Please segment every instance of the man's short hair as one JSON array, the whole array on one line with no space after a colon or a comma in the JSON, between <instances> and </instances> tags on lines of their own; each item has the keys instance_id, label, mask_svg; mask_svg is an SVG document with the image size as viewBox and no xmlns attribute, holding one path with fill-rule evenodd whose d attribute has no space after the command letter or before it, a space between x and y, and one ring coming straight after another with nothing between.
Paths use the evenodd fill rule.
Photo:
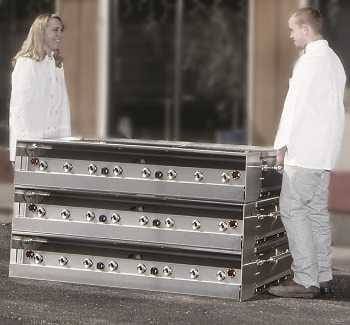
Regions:
<instances>
[{"instance_id":1,"label":"man's short hair","mask_svg":"<svg viewBox=\"0 0 350 325\"><path fill-rule=\"evenodd\" d=\"M305 24L310 26L314 31L316 33L321 33L323 21L320 11L312 7L305 7L297 10L297 11L291 16L296 18L296 23L299 25Z\"/></svg>"}]
</instances>

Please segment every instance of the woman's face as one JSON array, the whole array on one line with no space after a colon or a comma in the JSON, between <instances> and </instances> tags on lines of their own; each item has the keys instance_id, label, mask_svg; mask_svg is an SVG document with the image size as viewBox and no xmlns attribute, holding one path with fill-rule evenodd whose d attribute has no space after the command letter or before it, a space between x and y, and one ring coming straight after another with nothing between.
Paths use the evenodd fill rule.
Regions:
<instances>
[{"instance_id":1,"label":"woman's face","mask_svg":"<svg viewBox=\"0 0 350 325\"><path fill-rule=\"evenodd\" d=\"M54 51L60 50L61 45L63 38L63 28L62 24L59 19L55 18L50 18L47 25L45 32L44 39L44 44L47 50L51 52Z\"/></svg>"}]
</instances>

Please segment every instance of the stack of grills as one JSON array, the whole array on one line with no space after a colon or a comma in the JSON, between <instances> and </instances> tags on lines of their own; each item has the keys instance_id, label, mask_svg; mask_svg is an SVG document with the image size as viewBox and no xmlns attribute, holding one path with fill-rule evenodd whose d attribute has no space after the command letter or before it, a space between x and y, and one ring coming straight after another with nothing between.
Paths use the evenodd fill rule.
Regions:
<instances>
[{"instance_id":1,"label":"stack of grills","mask_svg":"<svg viewBox=\"0 0 350 325\"><path fill-rule=\"evenodd\" d=\"M227 145L117 139L109 141L77 140L56 140L22 141L17 144L15 168L15 192L10 265L10 276L96 285L220 297L242 300L249 299L290 274L291 258L285 231L280 219L278 201L282 178L275 165L275 152L266 148Z\"/></svg>"}]
</instances>

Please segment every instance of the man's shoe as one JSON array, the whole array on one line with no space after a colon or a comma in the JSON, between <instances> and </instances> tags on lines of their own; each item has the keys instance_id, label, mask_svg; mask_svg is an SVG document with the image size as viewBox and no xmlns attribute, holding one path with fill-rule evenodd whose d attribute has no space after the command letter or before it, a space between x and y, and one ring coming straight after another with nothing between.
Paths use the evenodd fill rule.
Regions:
<instances>
[{"instance_id":1,"label":"man's shoe","mask_svg":"<svg viewBox=\"0 0 350 325\"><path fill-rule=\"evenodd\" d=\"M333 281L331 279L330 281L320 282L320 291L321 295L335 294L335 286Z\"/></svg>"},{"instance_id":2,"label":"man's shoe","mask_svg":"<svg viewBox=\"0 0 350 325\"><path fill-rule=\"evenodd\" d=\"M292 280L289 280L284 282L277 286L270 287L268 291L271 294L275 296L289 298L304 298L311 299L317 297L320 293L320 289L314 286L307 288L299 284L298 284Z\"/></svg>"}]
</instances>

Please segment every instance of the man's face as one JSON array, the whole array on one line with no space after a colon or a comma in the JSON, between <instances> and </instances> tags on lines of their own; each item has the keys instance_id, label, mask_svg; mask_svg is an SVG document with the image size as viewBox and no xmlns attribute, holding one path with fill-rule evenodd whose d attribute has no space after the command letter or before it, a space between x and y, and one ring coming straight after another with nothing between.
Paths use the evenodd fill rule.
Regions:
<instances>
[{"instance_id":1,"label":"man's face","mask_svg":"<svg viewBox=\"0 0 350 325\"><path fill-rule=\"evenodd\" d=\"M60 48L63 37L63 30L61 22L57 19L55 18L50 18L47 25L45 32L44 41L46 47L51 51L59 50Z\"/></svg>"},{"instance_id":2,"label":"man's face","mask_svg":"<svg viewBox=\"0 0 350 325\"><path fill-rule=\"evenodd\" d=\"M296 18L292 16L289 20L288 23L290 31L290 38L293 39L294 43L297 48L303 48L306 46L307 42L307 29L305 25L301 25L297 23Z\"/></svg>"}]
</instances>

